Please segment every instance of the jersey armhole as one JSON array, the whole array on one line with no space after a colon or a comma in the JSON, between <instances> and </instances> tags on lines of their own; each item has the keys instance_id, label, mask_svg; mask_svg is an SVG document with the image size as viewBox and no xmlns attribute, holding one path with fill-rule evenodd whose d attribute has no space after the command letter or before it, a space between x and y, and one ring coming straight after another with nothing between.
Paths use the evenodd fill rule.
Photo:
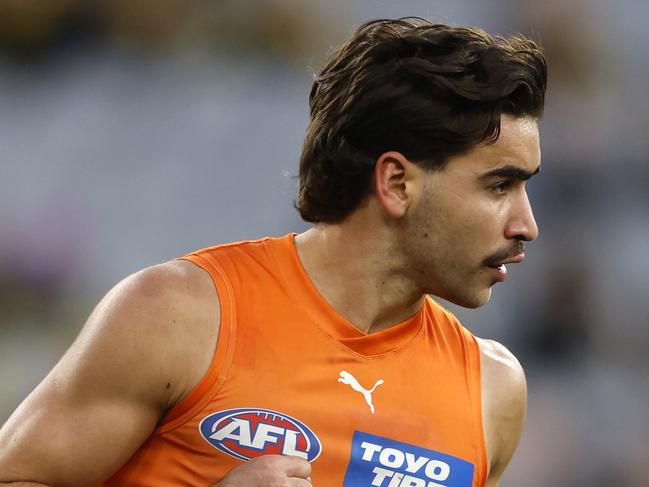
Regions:
<instances>
[{"instance_id":1,"label":"jersey armhole","mask_svg":"<svg viewBox=\"0 0 649 487\"><path fill-rule=\"evenodd\" d=\"M482 395L482 365L480 345L475 335L468 329L462 325L454 314L449 311L431 297L427 295L427 300L434 313L442 312L443 320L451 326L452 332L457 338L461 353L462 367L465 371L465 378L470 406L470 413L474 423L473 428L475 434L471 441L477 456L472 487L484 487L489 471L483 416Z\"/></svg>"},{"instance_id":2,"label":"jersey armhole","mask_svg":"<svg viewBox=\"0 0 649 487\"><path fill-rule=\"evenodd\" d=\"M232 361L235 347L235 332L236 314L231 284L221 266L213 256L205 253L191 254L178 258L189 261L208 272L212 279L220 304L220 326L214 356L206 373L193 390L164 416L154 433L163 434L175 429L191 419L220 388L226 377Z\"/></svg>"},{"instance_id":3,"label":"jersey armhole","mask_svg":"<svg viewBox=\"0 0 649 487\"><path fill-rule=\"evenodd\" d=\"M477 414L475 414L478 427L481 463L479 478L480 482L478 486L483 487L486 483L489 467L488 462L486 442L483 415L482 392L482 361L480 347L478 341L474 335L470 333L470 341L473 352L471 361L474 362L470 370L475 371L472 382L474 390L473 396L476 397L477 405Z\"/></svg>"}]
</instances>

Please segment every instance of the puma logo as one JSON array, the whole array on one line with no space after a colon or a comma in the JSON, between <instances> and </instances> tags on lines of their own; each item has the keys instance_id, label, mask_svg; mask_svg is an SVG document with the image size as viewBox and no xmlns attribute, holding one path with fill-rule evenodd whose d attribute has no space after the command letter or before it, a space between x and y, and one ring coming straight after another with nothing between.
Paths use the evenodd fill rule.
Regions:
<instances>
[{"instance_id":1,"label":"puma logo","mask_svg":"<svg viewBox=\"0 0 649 487\"><path fill-rule=\"evenodd\" d=\"M338 381L344 384L350 385L352 389L360 393L364 396L365 400L370 408L371 413L374 414L375 410L374 406L372 402L372 394L376 388L384 382L382 379L377 380L373 387L368 390L361 386L355 377L346 371L341 371Z\"/></svg>"}]
</instances>

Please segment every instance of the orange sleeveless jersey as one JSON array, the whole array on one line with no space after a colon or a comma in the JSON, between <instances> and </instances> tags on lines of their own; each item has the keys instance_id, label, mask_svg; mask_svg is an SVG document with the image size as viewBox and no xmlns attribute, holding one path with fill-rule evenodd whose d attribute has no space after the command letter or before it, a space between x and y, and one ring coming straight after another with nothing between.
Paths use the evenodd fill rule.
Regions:
<instances>
[{"instance_id":1,"label":"orange sleeveless jersey","mask_svg":"<svg viewBox=\"0 0 649 487\"><path fill-rule=\"evenodd\" d=\"M216 352L210 369L195 390L175 407L131 459L104 486L211 486L244 461L259 455L278 453L301 456L312 462L312 479L314 487L483 487L486 475L486 457L482 431L479 350L475 338L449 313L429 298L415 316L395 326L368 335L355 328L323 299L306 275L297 256L292 235L206 248L184 257L211 273L221 302L221 327Z\"/></svg>"}]
</instances>

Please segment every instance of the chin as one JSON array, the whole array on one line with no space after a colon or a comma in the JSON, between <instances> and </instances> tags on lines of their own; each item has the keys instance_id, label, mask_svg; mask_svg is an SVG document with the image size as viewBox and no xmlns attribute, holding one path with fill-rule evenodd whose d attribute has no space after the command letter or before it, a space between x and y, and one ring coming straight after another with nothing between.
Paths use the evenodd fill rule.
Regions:
<instances>
[{"instance_id":1,"label":"chin","mask_svg":"<svg viewBox=\"0 0 649 487\"><path fill-rule=\"evenodd\" d=\"M491 294L491 289L490 287L485 290L477 291L473 293L469 293L465 292L460 294L445 296L439 296L461 307L474 309L485 305L490 300Z\"/></svg>"}]
</instances>

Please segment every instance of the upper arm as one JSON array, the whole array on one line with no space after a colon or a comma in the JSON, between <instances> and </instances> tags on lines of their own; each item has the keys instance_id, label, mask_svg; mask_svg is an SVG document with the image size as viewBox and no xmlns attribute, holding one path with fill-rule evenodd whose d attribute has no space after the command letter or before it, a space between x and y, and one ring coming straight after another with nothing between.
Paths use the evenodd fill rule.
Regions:
<instances>
[{"instance_id":1,"label":"upper arm","mask_svg":"<svg viewBox=\"0 0 649 487\"><path fill-rule=\"evenodd\" d=\"M512 457L519 442L522 432L525 419L527 400L527 390L524 372L518 360L502 345L492 340L479 339L482 368L482 396L484 433L489 466L489 474L487 480L486 487L497 487L504 471Z\"/></svg>"},{"instance_id":2,"label":"upper arm","mask_svg":"<svg viewBox=\"0 0 649 487\"><path fill-rule=\"evenodd\" d=\"M189 392L209 366L218 328L218 302L203 275L196 281L198 268L187 262L171 262L142 271L122 281L99 303L76 340L49 374L18 408L0 431L0 481L32 481L64 486L96 485L116 471L149 436L167 409ZM195 360L187 361L187 350L195 351ZM211 306L205 306L207 296L211 297Z\"/></svg>"}]
</instances>

